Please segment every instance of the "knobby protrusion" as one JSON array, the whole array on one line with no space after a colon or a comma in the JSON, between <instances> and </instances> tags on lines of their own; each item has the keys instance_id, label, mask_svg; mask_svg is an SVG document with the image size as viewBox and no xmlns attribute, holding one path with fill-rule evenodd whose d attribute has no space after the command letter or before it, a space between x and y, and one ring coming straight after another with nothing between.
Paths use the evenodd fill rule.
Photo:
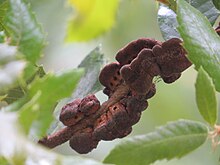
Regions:
<instances>
[{"instance_id":1,"label":"knobby protrusion","mask_svg":"<svg viewBox=\"0 0 220 165\"><path fill-rule=\"evenodd\" d=\"M97 98L93 95L89 95L82 99L77 99L72 102L67 104L61 109L60 120L66 127L55 133L40 140L39 143L45 146L52 148L69 140L69 143L72 148L79 153L87 153L96 148L100 140L113 140L117 138L122 138L131 133L133 125L139 121L141 114L148 106L147 99L153 97L156 92L155 84L153 83L153 79L155 76L159 76L163 79L165 83L172 83L180 77L182 72L188 68L192 63L187 59L185 50L182 46L182 42L180 39L174 38L162 43L162 42L146 38L142 38L128 44L116 54L116 60L119 62L114 62L107 65L101 71L99 78L100 82L105 88L103 92L110 98L101 105Z\"/></svg>"}]
</instances>

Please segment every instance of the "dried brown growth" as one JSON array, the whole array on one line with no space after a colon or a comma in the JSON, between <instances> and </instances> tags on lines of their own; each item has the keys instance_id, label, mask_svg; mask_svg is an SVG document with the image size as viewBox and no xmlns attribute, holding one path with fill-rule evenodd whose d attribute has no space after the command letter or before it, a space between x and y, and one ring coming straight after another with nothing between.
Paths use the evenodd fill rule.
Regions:
<instances>
[{"instance_id":1,"label":"dried brown growth","mask_svg":"<svg viewBox=\"0 0 220 165\"><path fill-rule=\"evenodd\" d=\"M94 95L90 95L81 100L77 99L63 107L60 116L60 120L66 127L54 134L41 139L39 142L45 146L52 148L69 140L69 143L72 148L79 153L88 153L97 146L100 140L112 140L118 138L122 138L128 135L132 130L132 126L138 122L141 116L142 111L146 109L148 105L147 99L153 97L156 92L155 84L152 81L155 76L160 76L167 83L171 83L178 79L183 71L188 68L191 64L186 57L186 52L183 48L179 39L171 39L163 43L152 39L142 38L141 39L131 42L117 53L116 58L117 62L106 65L101 71L99 79L101 83L105 88L103 92L109 96L109 99L101 105Z\"/></svg>"}]
</instances>

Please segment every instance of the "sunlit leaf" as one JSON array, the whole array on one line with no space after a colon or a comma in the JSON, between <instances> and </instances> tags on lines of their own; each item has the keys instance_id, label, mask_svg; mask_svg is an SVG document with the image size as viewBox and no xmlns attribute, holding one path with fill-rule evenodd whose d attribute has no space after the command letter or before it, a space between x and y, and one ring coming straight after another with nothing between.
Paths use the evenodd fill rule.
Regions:
<instances>
[{"instance_id":1,"label":"sunlit leaf","mask_svg":"<svg viewBox=\"0 0 220 165\"><path fill-rule=\"evenodd\" d=\"M207 74L201 67L198 72L198 74L195 86L196 90L196 99L198 108L200 113L203 117L209 124L213 126L216 122L217 118L217 102L214 85L213 86L212 82Z\"/></svg>"},{"instance_id":2,"label":"sunlit leaf","mask_svg":"<svg viewBox=\"0 0 220 165\"><path fill-rule=\"evenodd\" d=\"M85 41L90 40L101 35L103 33L107 31L112 28L115 22L116 13L119 2L119 0L84 0L85 1L77 0L69 0L69 4L75 9L77 13L73 19L69 21L67 30L67 34L66 39L68 42L75 41Z\"/></svg>"},{"instance_id":3,"label":"sunlit leaf","mask_svg":"<svg viewBox=\"0 0 220 165\"><path fill-rule=\"evenodd\" d=\"M9 10L7 13L4 24L7 30L8 31L12 41L12 44L17 45L18 45L19 51L23 53L24 57L29 61L35 64L41 55L42 50L45 44L44 39L44 35L40 26L37 22L35 16L31 11L29 6L22 0L8 0L9 4Z\"/></svg>"},{"instance_id":4,"label":"sunlit leaf","mask_svg":"<svg viewBox=\"0 0 220 165\"><path fill-rule=\"evenodd\" d=\"M220 55L220 37L219 37L211 26L207 18L189 4L183 0L178 0L178 4L177 6L178 8L177 13L178 17L177 17L179 24L180 25L178 29L184 42L184 46L186 49L189 55L188 56L190 60L194 63L197 69L199 69L201 65L203 68L209 75L212 79L214 83L215 87L217 91L220 91Z\"/></svg>"},{"instance_id":5,"label":"sunlit leaf","mask_svg":"<svg viewBox=\"0 0 220 165\"><path fill-rule=\"evenodd\" d=\"M115 147L105 159L104 162L113 164L118 165L148 165L158 160L166 159L169 160L175 158L179 158L185 155L194 150L200 146L204 143L208 135L208 131L206 126L198 122L186 120L180 120L175 122L171 122L166 125L159 128L155 131L145 135L137 136L129 138L122 143Z\"/></svg>"}]
</instances>

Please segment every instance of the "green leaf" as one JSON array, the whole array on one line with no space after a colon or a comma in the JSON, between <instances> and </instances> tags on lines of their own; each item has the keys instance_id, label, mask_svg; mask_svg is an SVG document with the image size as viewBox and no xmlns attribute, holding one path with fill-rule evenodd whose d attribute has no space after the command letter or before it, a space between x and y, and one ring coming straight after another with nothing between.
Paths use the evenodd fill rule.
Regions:
<instances>
[{"instance_id":1,"label":"green leaf","mask_svg":"<svg viewBox=\"0 0 220 165\"><path fill-rule=\"evenodd\" d=\"M19 119L25 133L28 134L34 120L37 119L40 109L39 110L40 106L38 105L38 101L40 98L42 93L39 91L28 103L24 104L24 105L20 110L20 117Z\"/></svg>"},{"instance_id":2,"label":"green leaf","mask_svg":"<svg viewBox=\"0 0 220 165\"><path fill-rule=\"evenodd\" d=\"M183 38L184 44L185 49L187 50L189 59L194 63L198 70L201 65L203 68L209 75L212 79L214 83L215 87L217 91L220 91L220 37L219 37L211 26L209 22L206 17L204 17L201 13L186 2L183 0L178 0L177 9L178 17L177 17L179 24L180 25L178 29L182 38Z\"/></svg>"},{"instance_id":3,"label":"green leaf","mask_svg":"<svg viewBox=\"0 0 220 165\"><path fill-rule=\"evenodd\" d=\"M20 108L20 119L21 123L26 132L30 132L29 131L30 126L26 126L26 123L33 124L32 127L32 131L34 130L35 137L41 137L45 134L53 119L53 115L52 115L54 107L59 100L69 96L72 92L76 86L80 77L83 73L82 70L74 70L72 71L57 75L49 74L40 79L34 81L30 86L26 96L20 101L27 103L23 105L18 103L19 107L21 105L23 106L18 108ZM26 117L33 113L33 114L34 115L29 118ZM13 108L17 108L16 106Z\"/></svg>"},{"instance_id":4,"label":"green leaf","mask_svg":"<svg viewBox=\"0 0 220 165\"><path fill-rule=\"evenodd\" d=\"M195 86L196 90L196 99L198 108L200 113L203 117L209 124L213 126L216 122L217 118L217 101L215 93L215 90L211 80L209 78L208 74L204 71L202 67L201 67L198 72L198 74Z\"/></svg>"},{"instance_id":5,"label":"green leaf","mask_svg":"<svg viewBox=\"0 0 220 165\"><path fill-rule=\"evenodd\" d=\"M179 158L185 155L194 150L200 146L204 143L208 135L208 131L206 126L198 122L186 120L179 120L175 122L171 122L164 126L157 128L156 131L149 133L145 135L138 136L131 138L129 138L112 150L109 155L105 158L104 163L110 163L118 165L147 165L159 160L165 159L169 160L173 158ZM170 147L174 145L176 147Z\"/></svg>"},{"instance_id":6,"label":"green leaf","mask_svg":"<svg viewBox=\"0 0 220 165\"><path fill-rule=\"evenodd\" d=\"M85 1L77 0L69 0L69 3L72 7L76 9L77 13L77 14L73 19L69 21L67 31L67 35L66 39L68 42L77 41L85 41L90 40L101 35L103 33L107 31L112 28L115 22L115 18L117 9L119 4L119 0L92 0L94 1L88 0L83 0Z\"/></svg>"},{"instance_id":7,"label":"green leaf","mask_svg":"<svg viewBox=\"0 0 220 165\"><path fill-rule=\"evenodd\" d=\"M16 165L24 164L31 165L45 165L43 164L50 165L102 165L102 163L96 161L91 159L84 158L77 156L65 156L57 154L51 150L44 148L39 145L28 140L28 138L20 131L19 126L20 126L18 120L17 115L14 113L6 113L0 112L0 128L1 132L0 145L0 164L3 165L9 165L7 162L10 162L10 165ZM25 160L26 159L25 163L21 161ZM2 163L6 163L6 164L2 164Z\"/></svg>"},{"instance_id":8,"label":"green leaf","mask_svg":"<svg viewBox=\"0 0 220 165\"><path fill-rule=\"evenodd\" d=\"M37 22L35 16L31 11L29 6L22 0L8 0L9 4L9 10L6 16L5 22L5 26L12 40L12 44L17 45L18 45L19 51L23 53L24 57L29 61L35 64L41 55L42 50L45 44L44 37L44 35L40 26Z\"/></svg>"},{"instance_id":9,"label":"green leaf","mask_svg":"<svg viewBox=\"0 0 220 165\"><path fill-rule=\"evenodd\" d=\"M220 1L218 0L212 0L213 2L213 3L218 10L220 10Z\"/></svg>"},{"instance_id":10,"label":"green leaf","mask_svg":"<svg viewBox=\"0 0 220 165\"><path fill-rule=\"evenodd\" d=\"M165 40L176 37L176 38L180 38L180 36L177 30L178 24L177 20L176 19L176 13L167 6L164 5L160 5L159 7L158 14L158 21L162 35ZM194 7L197 9L208 18L211 24L214 25L215 22L220 14L220 13L215 7L212 2L212 0L185 0L187 1ZM189 13L185 16L189 16L191 14Z\"/></svg>"}]
</instances>

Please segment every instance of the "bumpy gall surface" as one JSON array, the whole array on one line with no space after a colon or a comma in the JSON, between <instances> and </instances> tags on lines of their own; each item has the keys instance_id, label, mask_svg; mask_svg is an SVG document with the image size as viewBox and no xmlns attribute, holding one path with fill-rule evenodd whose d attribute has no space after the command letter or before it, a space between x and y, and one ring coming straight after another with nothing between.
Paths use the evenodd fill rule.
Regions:
<instances>
[{"instance_id":1,"label":"bumpy gall surface","mask_svg":"<svg viewBox=\"0 0 220 165\"><path fill-rule=\"evenodd\" d=\"M110 63L103 68L99 76L100 83L105 87L103 91L110 98L101 105L97 98L93 95L89 95L82 99L77 99L63 107L60 114L60 120L66 127L58 132L39 141L41 144L52 148L69 140L70 147L79 153L84 154L90 152L92 149L96 148L100 140L113 140L117 138L123 138L132 132L132 126L140 120L142 112L148 107L147 99L148 99L154 96L156 92L156 88L153 80L155 76L159 76L167 83L171 83L178 79L183 71L188 68L191 64L186 56L186 52L182 46L182 41L175 38L162 43L162 42L156 40L145 38L141 38L130 43L120 50L116 55L117 62Z\"/></svg>"}]
</instances>

